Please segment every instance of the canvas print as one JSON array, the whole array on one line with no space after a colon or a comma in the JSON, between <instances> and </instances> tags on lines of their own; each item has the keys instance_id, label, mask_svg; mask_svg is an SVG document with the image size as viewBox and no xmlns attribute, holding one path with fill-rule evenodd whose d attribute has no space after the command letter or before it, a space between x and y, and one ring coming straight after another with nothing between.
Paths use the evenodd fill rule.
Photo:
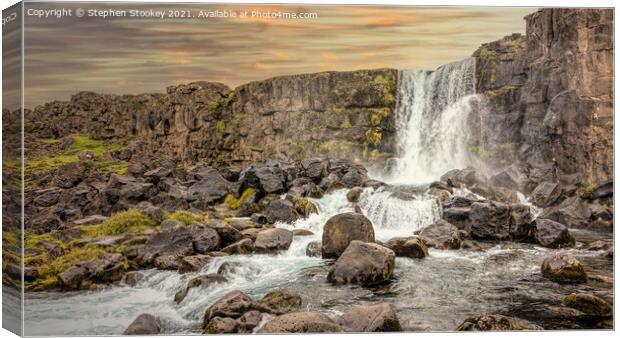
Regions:
<instances>
[{"instance_id":1,"label":"canvas print","mask_svg":"<svg viewBox=\"0 0 620 338\"><path fill-rule=\"evenodd\" d=\"M454 7L355 5L98 2L23 2L3 10L2 199L3 326L25 336L165 335L457 331L613 330L613 214L613 89L614 21L612 8Z\"/></svg>"}]
</instances>

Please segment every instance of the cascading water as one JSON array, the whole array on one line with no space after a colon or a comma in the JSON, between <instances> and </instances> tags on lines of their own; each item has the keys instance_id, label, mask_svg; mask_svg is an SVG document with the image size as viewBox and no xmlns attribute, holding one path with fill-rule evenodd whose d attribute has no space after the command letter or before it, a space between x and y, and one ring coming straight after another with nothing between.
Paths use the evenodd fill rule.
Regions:
<instances>
[{"instance_id":1,"label":"cascading water","mask_svg":"<svg viewBox=\"0 0 620 338\"><path fill-rule=\"evenodd\" d=\"M404 184L427 183L437 179L448 170L465 167L467 163L467 140L468 136L467 119L472 109L472 102L476 100L475 91L475 58L470 58L465 60L444 65L433 71L415 71L407 70L399 72L396 110L398 143L400 155L396 167L391 169L386 180L392 183Z\"/></svg>"}]
</instances>

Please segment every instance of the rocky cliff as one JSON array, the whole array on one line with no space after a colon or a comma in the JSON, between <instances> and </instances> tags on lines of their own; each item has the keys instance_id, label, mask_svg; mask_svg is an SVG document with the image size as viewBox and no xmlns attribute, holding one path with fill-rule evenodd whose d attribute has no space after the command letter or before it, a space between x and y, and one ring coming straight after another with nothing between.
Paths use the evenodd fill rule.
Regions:
<instances>
[{"instance_id":1,"label":"rocky cliff","mask_svg":"<svg viewBox=\"0 0 620 338\"><path fill-rule=\"evenodd\" d=\"M489 101L485 111L479 141L486 154L501 164L517 163L533 182L561 180L567 183L587 183L613 178L613 9L549 9L540 10L525 17L526 25L526 36L516 34L481 46L474 54L477 59L477 91L485 94Z\"/></svg>"},{"instance_id":2,"label":"rocky cliff","mask_svg":"<svg viewBox=\"0 0 620 338\"><path fill-rule=\"evenodd\" d=\"M60 138L73 133L89 133L93 138L124 140L139 150L192 162L200 160L219 165L233 165L280 157L295 159L316 156L363 160L389 156L394 152L394 125L393 108L395 103L397 71L389 69L330 72L279 77L246 84L233 90L220 83L199 82L167 88L167 94L153 94L116 96L82 92L73 96L69 102L54 102L38 107L28 114L32 135L38 138Z\"/></svg>"}]
</instances>

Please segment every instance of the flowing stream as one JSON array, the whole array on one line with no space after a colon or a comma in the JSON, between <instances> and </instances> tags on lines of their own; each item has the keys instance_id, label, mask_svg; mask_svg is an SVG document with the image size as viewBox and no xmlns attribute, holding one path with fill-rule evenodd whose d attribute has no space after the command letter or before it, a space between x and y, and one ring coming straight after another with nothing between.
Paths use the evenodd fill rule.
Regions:
<instances>
[{"instance_id":1,"label":"flowing stream","mask_svg":"<svg viewBox=\"0 0 620 338\"><path fill-rule=\"evenodd\" d=\"M323 224L333 215L353 210L353 205L346 200L346 190L338 190L314 201L319 212L292 224L279 224L275 226L290 229L307 229L313 232L313 236L296 236L289 249L276 255L254 254L214 258L202 272L182 275L171 271L147 270L137 286L112 286L101 291L66 293L29 293L25 299L26 335L103 335L120 334L141 313L155 314L165 319L167 333L200 334L202 317L206 309L226 293L238 289L256 298L278 288L286 288L302 296L304 310L316 310L335 317L355 305L383 302L392 303L405 330L453 331L466 317L487 313L522 313L525 318L531 304L555 304L573 286L559 286L543 279L539 274L540 263L549 250L534 245L511 243L486 243L485 251L465 250L430 250L430 256L424 259L396 258L395 279L390 284L375 288L364 288L356 286L333 286L325 280L332 261L305 256L308 242L321 240ZM465 144L467 135L465 124L470 102L474 96L473 58L444 66L435 71L401 72L399 77L398 120L401 157L396 170L386 180L392 184L374 191L369 187L362 193L359 205L374 225L376 238L382 242L396 236L407 236L441 217L441 206L426 193L429 183L448 170L465 166L467 162ZM174 294L185 287L188 280L200 274L216 272L224 261L238 264L237 270L227 276L228 282L191 290L179 305L174 302ZM577 252L580 259L597 262L599 252L569 251ZM545 323L562 327L562 323Z\"/></svg>"}]
</instances>

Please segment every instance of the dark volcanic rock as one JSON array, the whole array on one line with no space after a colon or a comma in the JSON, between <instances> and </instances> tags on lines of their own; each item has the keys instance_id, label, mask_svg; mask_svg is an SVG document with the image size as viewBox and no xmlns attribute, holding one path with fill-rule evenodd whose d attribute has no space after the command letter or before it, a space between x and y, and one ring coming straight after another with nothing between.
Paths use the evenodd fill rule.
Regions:
<instances>
[{"instance_id":1,"label":"dark volcanic rock","mask_svg":"<svg viewBox=\"0 0 620 338\"><path fill-rule=\"evenodd\" d=\"M123 335L155 335L161 333L163 330L163 325L161 319L155 316L148 314L141 314L133 321L123 333Z\"/></svg>"},{"instance_id":2,"label":"dark volcanic rock","mask_svg":"<svg viewBox=\"0 0 620 338\"><path fill-rule=\"evenodd\" d=\"M381 303L379 304L357 306L346 311L338 320L338 324L346 328L350 332L385 332L402 331L401 326L397 316L391 305L387 303Z\"/></svg>"},{"instance_id":3,"label":"dark volcanic rock","mask_svg":"<svg viewBox=\"0 0 620 338\"><path fill-rule=\"evenodd\" d=\"M217 250L220 246L220 237L217 231L213 229L209 228L205 228L197 230L193 237L192 244L194 252L200 254L205 254L209 252Z\"/></svg>"},{"instance_id":4,"label":"dark volcanic rock","mask_svg":"<svg viewBox=\"0 0 620 338\"><path fill-rule=\"evenodd\" d=\"M284 199L278 199L269 203L269 204L265 210L264 213L270 223L273 223L279 221L287 223L291 223L298 219L301 216L297 213L296 209L291 201Z\"/></svg>"},{"instance_id":5,"label":"dark volcanic rock","mask_svg":"<svg viewBox=\"0 0 620 338\"><path fill-rule=\"evenodd\" d=\"M210 168L204 175L200 181L189 187L187 194L188 201L193 202L197 201L202 202L206 205L222 200L227 194L231 192L231 184L221 176L217 170Z\"/></svg>"},{"instance_id":6,"label":"dark volcanic rock","mask_svg":"<svg viewBox=\"0 0 620 338\"><path fill-rule=\"evenodd\" d=\"M550 248L554 248L573 247L575 244L575 240L564 225L550 220L540 218L535 220L534 225L534 238L536 242L542 246Z\"/></svg>"},{"instance_id":7,"label":"dark volcanic rock","mask_svg":"<svg viewBox=\"0 0 620 338\"><path fill-rule=\"evenodd\" d=\"M127 268L124 257L118 253L106 253L94 260L80 262L69 268L58 275L59 282L63 288L70 289L80 289L85 281L96 282L102 282L107 283L121 280L124 272Z\"/></svg>"},{"instance_id":8,"label":"dark volcanic rock","mask_svg":"<svg viewBox=\"0 0 620 338\"><path fill-rule=\"evenodd\" d=\"M336 258L345 251L351 241L356 240L367 242L374 242L374 230L371 221L362 214L354 213L343 213L331 217L326 223L324 227L322 239L322 254L323 258Z\"/></svg>"},{"instance_id":9,"label":"dark volcanic rock","mask_svg":"<svg viewBox=\"0 0 620 338\"><path fill-rule=\"evenodd\" d=\"M510 210L508 206L504 204L491 201L492 202L476 202L471 205L471 211L469 217L471 224L471 236L480 239L495 239L502 240L510 238Z\"/></svg>"},{"instance_id":10,"label":"dark volcanic rock","mask_svg":"<svg viewBox=\"0 0 620 338\"><path fill-rule=\"evenodd\" d=\"M439 220L434 223L424 228L420 231L419 236L429 247L434 247L438 249L460 249L461 237L458 228L451 224L443 220Z\"/></svg>"},{"instance_id":11,"label":"dark volcanic rock","mask_svg":"<svg viewBox=\"0 0 620 338\"><path fill-rule=\"evenodd\" d=\"M545 210L541 216L541 218L549 219L563 224L570 228L582 228L587 227L590 217L590 210L586 202L584 202L578 195L565 200L558 205Z\"/></svg>"},{"instance_id":12,"label":"dark volcanic rock","mask_svg":"<svg viewBox=\"0 0 620 338\"><path fill-rule=\"evenodd\" d=\"M248 238L246 238L238 241L227 246L220 251L230 254L249 254L253 252L254 250L254 244L252 240Z\"/></svg>"},{"instance_id":13,"label":"dark volcanic rock","mask_svg":"<svg viewBox=\"0 0 620 338\"><path fill-rule=\"evenodd\" d=\"M308 333L331 332L342 332L345 330L335 323L332 319L325 315L318 312L297 312L293 313L290 313L279 316L266 323L260 331L262 333Z\"/></svg>"},{"instance_id":14,"label":"dark volcanic rock","mask_svg":"<svg viewBox=\"0 0 620 338\"><path fill-rule=\"evenodd\" d=\"M455 330L460 331L505 331L528 330L543 330L543 328L537 325L522 320L501 315L492 315L473 316L467 319Z\"/></svg>"},{"instance_id":15,"label":"dark volcanic rock","mask_svg":"<svg viewBox=\"0 0 620 338\"><path fill-rule=\"evenodd\" d=\"M423 258L428 256L428 251L427 247L425 243L420 237L416 236L412 236L408 237L396 237L391 239L384 243L384 246L394 251L395 255L399 257L419 258Z\"/></svg>"},{"instance_id":16,"label":"dark volcanic rock","mask_svg":"<svg viewBox=\"0 0 620 338\"><path fill-rule=\"evenodd\" d=\"M532 200L537 206L542 207L547 207L551 205L556 202L562 193L562 188L558 183L546 182L541 182L534 190L531 194L532 196Z\"/></svg>"},{"instance_id":17,"label":"dark volcanic rock","mask_svg":"<svg viewBox=\"0 0 620 338\"><path fill-rule=\"evenodd\" d=\"M334 284L357 284L365 286L377 285L389 281L392 277L394 269L395 259L395 253L391 250L375 243L366 243L355 239L340 256L331 269L327 277L328 281Z\"/></svg>"}]
</instances>

